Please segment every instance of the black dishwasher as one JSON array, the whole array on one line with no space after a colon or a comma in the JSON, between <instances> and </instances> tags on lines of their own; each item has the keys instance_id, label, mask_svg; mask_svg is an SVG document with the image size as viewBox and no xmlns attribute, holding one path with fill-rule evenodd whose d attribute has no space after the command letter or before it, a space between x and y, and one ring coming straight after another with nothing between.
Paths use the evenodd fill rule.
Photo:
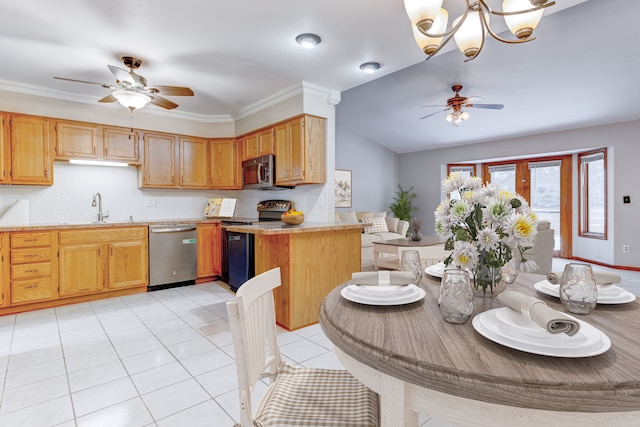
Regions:
<instances>
[{"instance_id":1,"label":"black dishwasher","mask_svg":"<svg viewBox=\"0 0 640 427\"><path fill-rule=\"evenodd\" d=\"M254 260L254 235L249 233L245 233L223 230L223 255L222 280L229 285L234 292L244 283L255 275Z\"/></svg>"}]
</instances>

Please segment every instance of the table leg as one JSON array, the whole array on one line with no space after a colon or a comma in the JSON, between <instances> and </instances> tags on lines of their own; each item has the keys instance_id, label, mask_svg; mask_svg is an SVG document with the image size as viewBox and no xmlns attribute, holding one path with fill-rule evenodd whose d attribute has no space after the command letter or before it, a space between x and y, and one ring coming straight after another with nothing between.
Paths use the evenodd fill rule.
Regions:
<instances>
[{"instance_id":1,"label":"table leg","mask_svg":"<svg viewBox=\"0 0 640 427\"><path fill-rule=\"evenodd\" d=\"M408 408L405 403L406 402L405 393L406 389L405 382L391 376L383 374L381 378L381 390L379 391L380 399L380 407L381 427L418 427L418 413Z\"/></svg>"}]
</instances>

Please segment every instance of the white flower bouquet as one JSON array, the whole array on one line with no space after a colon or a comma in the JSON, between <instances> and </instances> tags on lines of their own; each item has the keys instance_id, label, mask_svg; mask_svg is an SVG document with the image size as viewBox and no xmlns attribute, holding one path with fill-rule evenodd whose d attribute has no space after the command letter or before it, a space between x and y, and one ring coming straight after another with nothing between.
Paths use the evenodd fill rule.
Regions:
<instances>
[{"instance_id":1,"label":"white flower bouquet","mask_svg":"<svg viewBox=\"0 0 640 427\"><path fill-rule=\"evenodd\" d=\"M532 247L537 231L537 217L529 208L527 201L519 194L501 190L496 186L491 184L483 185L480 177L466 177L458 173L452 173L442 183L444 190L448 193L458 190L461 199L447 199L441 202L435 212L435 228L438 235L447 238L445 249L453 252L445 260L446 265L454 264L458 268L467 269L471 272L475 288L486 293L488 289L493 292L494 280L485 278L486 274L481 274L482 269L488 269L499 272L501 268L514 257L514 250L518 251L516 260L520 262L520 271L534 271L537 267L534 261L525 259L525 252Z\"/></svg>"}]
</instances>

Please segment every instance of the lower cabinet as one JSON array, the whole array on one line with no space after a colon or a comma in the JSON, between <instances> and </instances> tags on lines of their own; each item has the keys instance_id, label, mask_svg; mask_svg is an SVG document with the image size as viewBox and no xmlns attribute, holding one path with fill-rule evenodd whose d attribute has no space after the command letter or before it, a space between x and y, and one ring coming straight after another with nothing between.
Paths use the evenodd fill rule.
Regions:
<instances>
[{"instance_id":1,"label":"lower cabinet","mask_svg":"<svg viewBox=\"0 0 640 427\"><path fill-rule=\"evenodd\" d=\"M220 224L199 224L197 227L197 248L198 256L197 265L198 279L217 277L221 277L222 273L222 229Z\"/></svg>"},{"instance_id":2,"label":"lower cabinet","mask_svg":"<svg viewBox=\"0 0 640 427\"><path fill-rule=\"evenodd\" d=\"M103 292L119 289L146 286L148 282L148 244L146 227L128 227L124 228L103 230L72 230L59 232L59 253L60 297L66 297Z\"/></svg>"},{"instance_id":3,"label":"lower cabinet","mask_svg":"<svg viewBox=\"0 0 640 427\"><path fill-rule=\"evenodd\" d=\"M56 263L54 262L55 244L54 231L36 231L34 232L14 232L9 234L9 287L6 301L7 305L19 305L36 302L51 300L56 297L56 286L57 280L56 271Z\"/></svg>"}]
</instances>

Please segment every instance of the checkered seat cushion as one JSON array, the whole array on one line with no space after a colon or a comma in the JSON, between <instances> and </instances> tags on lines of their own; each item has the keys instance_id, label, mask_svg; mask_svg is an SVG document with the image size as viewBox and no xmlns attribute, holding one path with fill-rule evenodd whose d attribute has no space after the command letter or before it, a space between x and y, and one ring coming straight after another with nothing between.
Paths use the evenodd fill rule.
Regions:
<instances>
[{"instance_id":1,"label":"checkered seat cushion","mask_svg":"<svg viewBox=\"0 0 640 427\"><path fill-rule=\"evenodd\" d=\"M346 371L297 367L285 363L280 368L274 385L262 408L254 420L255 427L304 427L308 426L329 427L378 426L378 396L367 388Z\"/></svg>"}]
</instances>

